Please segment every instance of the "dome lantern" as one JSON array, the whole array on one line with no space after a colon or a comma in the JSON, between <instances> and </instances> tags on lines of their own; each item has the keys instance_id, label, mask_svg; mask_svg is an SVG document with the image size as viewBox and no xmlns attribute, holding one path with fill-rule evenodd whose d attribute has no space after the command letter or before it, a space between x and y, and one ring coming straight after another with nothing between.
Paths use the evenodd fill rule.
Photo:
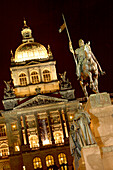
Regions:
<instances>
[{"instance_id":1,"label":"dome lantern","mask_svg":"<svg viewBox=\"0 0 113 170\"><path fill-rule=\"evenodd\" d=\"M32 36L32 29L31 31L30 27L27 26L26 21L24 18L24 27L22 29L21 33L23 38L22 41L23 43L30 42L34 42L34 38Z\"/></svg>"}]
</instances>

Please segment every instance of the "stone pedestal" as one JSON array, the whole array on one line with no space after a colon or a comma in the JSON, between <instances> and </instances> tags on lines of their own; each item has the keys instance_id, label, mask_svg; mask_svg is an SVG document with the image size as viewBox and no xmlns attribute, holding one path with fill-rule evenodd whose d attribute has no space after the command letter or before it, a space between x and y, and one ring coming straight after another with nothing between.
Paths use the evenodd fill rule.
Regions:
<instances>
[{"instance_id":1,"label":"stone pedestal","mask_svg":"<svg viewBox=\"0 0 113 170\"><path fill-rule=\"evenodd\" d=\"M89 111L88 110L90 109L103 107L111 105L111 100L109 94L106 92L102 93L99 93L90 95L85 107L85 110Z\"/></svg>"},{"instance_id":2,"label":"stone pedestal","mask_svg":"<svg viewBox=\"0 0 113 170\"><path fill-rule=\"evenodd\" d=\"M105 147L101 148L102 156L102 160L104 168L104 170L113 170L113 146L108 146L110 147Z\"/></svg>"},{"instance_id":3,"label":"stone pedestal","mask_svg":"<svg viewBox=\"0 0 113 170\"><path fill-rule=\"evenodd\" d=\"M97 93L99 94L94 94L90 96L86 104L85 109L90 115L91 117L91 129L96 141L98 146L94 148L95 147L89 148L84 148L82 149L82 153L84 160L84 164L86 165L86 169L89 168L88 170L94 170L91 168L95 167L95 168L100 170L102 168L105 170L112 170L113 168L113 127L113 106L111 103L110 97L108 93ZM93 158L93 156L96 156L96 158ZM99 165L102 164L102 166ZM100 149L100 154L99 152Z\"/></svg>"},{"instance_id":4,"label":"stone pedestal","mask_svg":"<svg viewBox=\"0 0 113 170\"><path fill-rule=\"evenodd\" d=\"M85 107L85 110L90 114L91 118L91 128L94 136L96 140L98 145L101 147L106 146L113 145L113 104L112 106L111 101L108 93L99 93L90 96L87 103Z\"/></svg>"},{"instance_id":5,"label":"stone pedestal","mask_svg":"<svg viewBox=\"0 0 113 170\"><path fill-rule=\"evenodd\" d=\"M78 169L82 170L80 169L85 170L103 170L104 168L103 169L103 164L102 162L100 150L98 146L96 145L91 145L89 146L83 147L81 153L82 157L81 158L82 161L78 164L80 164L80 168ZM84 169L83 167L84 164Z\"/></svg>"}]
</instances>

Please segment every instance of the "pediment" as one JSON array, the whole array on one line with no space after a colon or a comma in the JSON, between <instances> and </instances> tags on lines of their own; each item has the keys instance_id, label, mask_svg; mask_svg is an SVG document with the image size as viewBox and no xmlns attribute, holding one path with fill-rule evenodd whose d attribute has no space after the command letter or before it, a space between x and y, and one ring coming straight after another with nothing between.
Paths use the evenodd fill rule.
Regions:
<instances>
[{"instance_id":1,"label":"pediment","mask_svg":"<svg viewBox=\"0 0 113 170\"><path fill-rule=\"evenodd\" d=\"M28 100L29 101L26 101L23 103L15 107L14 109L18 109L30 107L35 106L42 105L51 104L54 103L52 104L56 103L61 102L65 102L69 101L66 99L62 99L54 97L47 96L43 95L38 95L34 97L33 98Z\"/></svg>"},{"instance_id":2,"label":"pediment","mask_svg":"<svg viewBox=\"0 0 113 170\"><path fill-rule=\"evenodd\" d=\"M26 64L26 66L29 65L41 63L37 61L30 61L30 62Z\"/></svg>"}]
</instances>

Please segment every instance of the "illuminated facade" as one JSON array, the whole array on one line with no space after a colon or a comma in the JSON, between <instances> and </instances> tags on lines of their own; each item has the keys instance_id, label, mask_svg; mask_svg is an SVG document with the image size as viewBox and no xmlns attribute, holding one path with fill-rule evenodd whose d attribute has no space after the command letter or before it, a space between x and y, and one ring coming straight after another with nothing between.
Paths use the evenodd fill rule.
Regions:
<instances>
[{"instance_id":1,"label":"illuminated facade","mask_svg":"<svg viewBox=\"0 0 113 170\"><path fill-rule=\"evenodd\" d=\"M22 30L22 43L16 50L14 56L12 53L11 64L11 75L13 82L13 88L11 85L11 81L5 82L6 86L4 90L4 99L3 101L4 109L1 113L0 122L0 165L1 169L22 170L22 169L26 170L41 169L45 170L47 169L52 170L56 168L56 167L62 170L72 169L72 156L70 155L69 140L69 133L70 125L72 121L75 111L79 104L79 102L74 99L74 91L69 81L66 81L66 77L62 78L63 73L59 81L57 77L56 66L56 61L53 60L53 56L49 44L47 49L42 45L38 43L34 42L31 29L26 25L26 21L24 21L24 27Z\"/></svg>"}]
</instances>

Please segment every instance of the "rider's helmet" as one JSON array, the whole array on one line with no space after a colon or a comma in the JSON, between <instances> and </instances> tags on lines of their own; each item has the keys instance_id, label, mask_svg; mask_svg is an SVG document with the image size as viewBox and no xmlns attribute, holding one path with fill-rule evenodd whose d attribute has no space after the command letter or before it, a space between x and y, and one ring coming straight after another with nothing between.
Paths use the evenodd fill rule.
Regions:
<instances>
[{"instance_id":1,"label":"rider's helmet","mask_svg":"<svg viewBox=\"0 0 113 170\"><path fill-rule=\"evenodd\" d=\"M79 41L79 47L84 46L84 42L81 38Z\"/></svg>"}]
</instances>

